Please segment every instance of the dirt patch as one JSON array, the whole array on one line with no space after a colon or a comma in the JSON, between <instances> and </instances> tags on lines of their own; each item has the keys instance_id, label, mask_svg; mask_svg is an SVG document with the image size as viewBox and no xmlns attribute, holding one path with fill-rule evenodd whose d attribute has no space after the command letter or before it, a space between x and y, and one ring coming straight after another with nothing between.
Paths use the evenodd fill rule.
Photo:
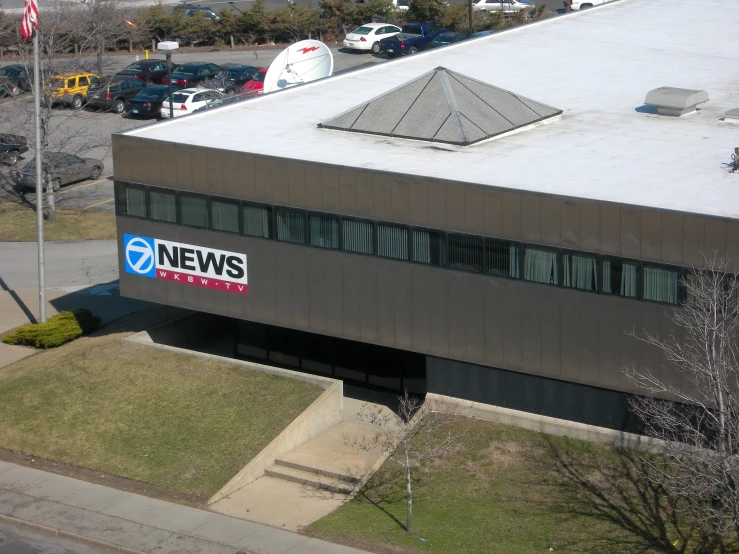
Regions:
<instances>
[{"instance_id":1,"label":"dirt patch","mask_svg":"<svg viewBox=\"0 0 739 554\"><path fill-rule=\"evenodd\" d=\"M88 482L105 486L124 491L200 509L204 509L207 505L208 498L189 494L163 487L104 473L100 471L59 462L10 450L0 447L0 460L11 463L77 479Z\"/></svg>"}]
</instances>

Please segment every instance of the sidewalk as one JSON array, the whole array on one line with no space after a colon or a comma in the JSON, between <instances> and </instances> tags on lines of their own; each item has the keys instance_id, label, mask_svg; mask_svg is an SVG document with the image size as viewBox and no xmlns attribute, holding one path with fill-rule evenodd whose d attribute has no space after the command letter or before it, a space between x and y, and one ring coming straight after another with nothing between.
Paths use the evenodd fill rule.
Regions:
<instances>
[{"instance_id":1,"label":"sidewalk","mask_svg":"<svg viewBox=\"0 0 739 554\"><path fill-rule=\"evenodd\" d=\"M130 553L187 554L235 554L239 551L254 554L362 554L363 551L322 541L264 525L137 495L59 475L0 461L0 521L22 522L64 536L120 552Z\"/></svg>"}]
</instances>

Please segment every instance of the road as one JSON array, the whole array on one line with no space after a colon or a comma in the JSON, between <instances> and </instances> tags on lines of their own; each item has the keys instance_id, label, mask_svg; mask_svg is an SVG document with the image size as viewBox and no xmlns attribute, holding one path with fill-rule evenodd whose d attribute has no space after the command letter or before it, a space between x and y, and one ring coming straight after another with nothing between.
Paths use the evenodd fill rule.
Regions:
<instances>
[{"instance_id":1,"label":"road","mask_svg":"<svg viewBox=\"0 0 739 554\"><path fill-rule=\"evenodd\" d=\"M0 523L0 554L102 554L109 551L78 543L59 537L44 534L24 527Z\"/></svg>"},{"instance_id":2,"label":"road","mask_svg":"<svg viewBox=\"0 0 739 554\"><path fill-rule=\"evenodd\" d=\"M110 134L150 124L156 120L132 119L106 112L84 110L76 111L61 107L56 109L51 125L52 133L50 150L62 150L103 160L105 167L103 178L97 181L86 181L66 186L56 196L58 206L99 210L113 212L113 184L110 179L114 173L110 143ZM233 50L225 49L211 52L179 53L173 55L173 62L209 61L219 64L243 64L267 67L282 49ZM21 97L0 99L0 133L24 134L30 136L29 127L33 106L32 97L27 94ZM369 54L344 52L333 47L335 73L355 68L366 64L381 63L387 60ZM0 198L20 199L20 190L16 188L11 178L9 167L0 165ZM134 62L136 54L143 59L144 53L105 56L105 74L112 74ZM27 153L19 163L20 168L31 159L32 153ZM33 202L36 195L31 190L26 196L27 200ZM93 61L88 58L85 62Z\"/></svg>"}]
</instances>

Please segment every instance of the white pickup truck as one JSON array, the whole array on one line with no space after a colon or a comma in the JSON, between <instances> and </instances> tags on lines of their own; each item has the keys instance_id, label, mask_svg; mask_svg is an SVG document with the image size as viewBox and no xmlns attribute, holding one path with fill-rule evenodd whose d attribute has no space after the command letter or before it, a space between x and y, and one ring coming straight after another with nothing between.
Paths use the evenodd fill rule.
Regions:
<instances>
[{"instance_id":1,"label":"white pickup truck","mask_svg":"<svg viewBox=\"0 0 739 554\"><path fill-rule=\"evenodd\" d=\"M589 8L598 5L605 3L610 0L564 0L563 4L566 9L573 10L577 10Z\"/></svg>"}]
</instances>

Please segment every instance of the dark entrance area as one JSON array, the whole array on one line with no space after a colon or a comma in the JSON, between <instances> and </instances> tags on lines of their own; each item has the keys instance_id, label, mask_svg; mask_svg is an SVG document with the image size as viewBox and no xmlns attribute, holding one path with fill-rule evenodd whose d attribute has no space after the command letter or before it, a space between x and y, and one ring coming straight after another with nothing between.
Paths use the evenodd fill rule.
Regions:
<instances>
[{"instance_id":1,"label":"dark entrance area","mask_svg":"<svg viewBox=\"0 0 739 554\"><path fill-rule=\"evenodd\" d=\"M300 331L239 320L236 324L236 358L334 377L355 385L396 392L408 391L413 394L426 394L426 361L424 355L390 348Z\"/></svg>"}]
</instances>

